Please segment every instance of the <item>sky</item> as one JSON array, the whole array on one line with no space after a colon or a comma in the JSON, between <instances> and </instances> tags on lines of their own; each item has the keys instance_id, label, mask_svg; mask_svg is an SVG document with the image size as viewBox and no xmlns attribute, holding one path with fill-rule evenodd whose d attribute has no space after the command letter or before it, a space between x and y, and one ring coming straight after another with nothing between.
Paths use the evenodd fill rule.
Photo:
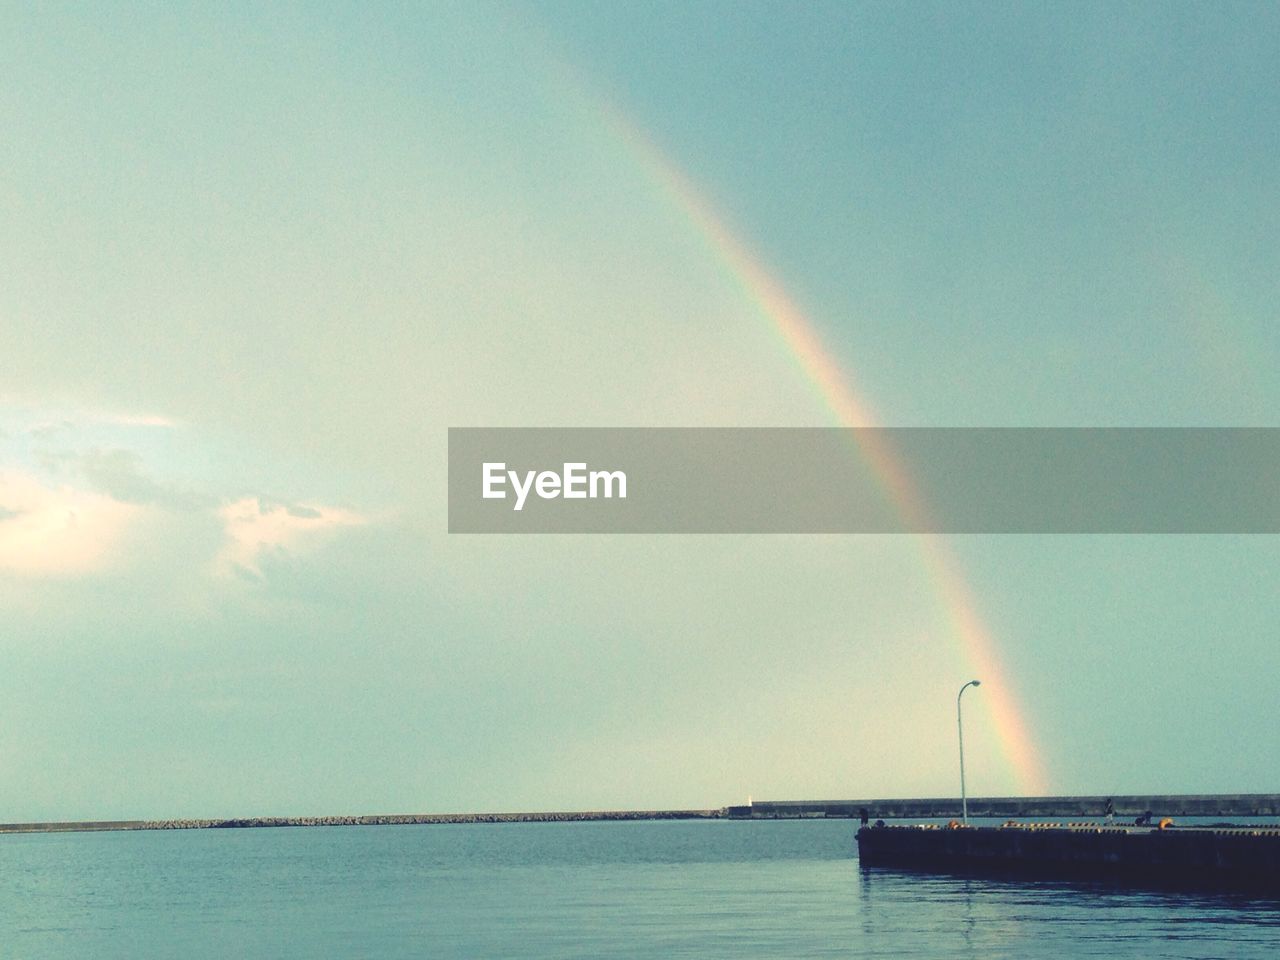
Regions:
<instances>
[{"instance_id":1,"label":"sky","mask_svg":"<svg viewBox=\"0 0 1280 960\"><path fill-rule=\"evenodd\" d=\"M1280 545L1274 536L963 536L924 547L911 536L464 536L445 532L448 426L834 426L832 382L889 426L1280 426L1278 13L1273 5L594 3L451 4L4 6L0 18L0 821L356 813L715 807L747 800L956 796L955 692L983 666L995 671L965 697L966 770L970 794L1280 791L1274 679L1280 672ZM833 379L825 385L781 329L764 288L785 296ZM988 657L976 658L956 627L958 594L982 623ZM1031 759L1013 752L999 703L1013 704Z\"/></svg>"}]
</instances>

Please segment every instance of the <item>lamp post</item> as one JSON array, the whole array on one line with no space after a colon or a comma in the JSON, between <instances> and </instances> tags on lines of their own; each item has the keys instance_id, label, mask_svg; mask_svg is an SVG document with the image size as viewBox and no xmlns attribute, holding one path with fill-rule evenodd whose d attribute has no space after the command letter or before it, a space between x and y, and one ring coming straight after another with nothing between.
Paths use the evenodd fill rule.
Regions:
<instances>
[{"instance_id":1,"label":"lamp post","mask_svg":"<svg viewBox=\"0 0 1280 960\"><path fill-rule=\"evenodd\" d=\"M965 784L963 736L961 705L961 699L966 689L979 686L981 681L975 679L968 682L961 687L957 697L957 721L959 740L960 774L962 805L962 820L964 824L968 825L967 806L967 800Z\"/></svg>"}]
</instances>

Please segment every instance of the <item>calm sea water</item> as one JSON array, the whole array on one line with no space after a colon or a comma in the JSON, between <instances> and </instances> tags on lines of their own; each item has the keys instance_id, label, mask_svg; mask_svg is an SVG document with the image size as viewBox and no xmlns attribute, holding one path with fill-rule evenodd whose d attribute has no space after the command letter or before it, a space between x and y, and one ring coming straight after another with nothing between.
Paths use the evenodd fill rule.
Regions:
<instances>
[{"instance_id":1,"label":"calm sea water","mask_svg":"<svg viewBox=\"0 0 1280 960\"><path fill-rule=\"evenodd\" d=\"M212 958L763 957L1186 958L1274 958L1280 955L1280 905L1267 901L926 876L858 866L850 821L511 824L309 828L0 836L0 956L8 960L55 958Z\"/></svg>"}]
</instances>

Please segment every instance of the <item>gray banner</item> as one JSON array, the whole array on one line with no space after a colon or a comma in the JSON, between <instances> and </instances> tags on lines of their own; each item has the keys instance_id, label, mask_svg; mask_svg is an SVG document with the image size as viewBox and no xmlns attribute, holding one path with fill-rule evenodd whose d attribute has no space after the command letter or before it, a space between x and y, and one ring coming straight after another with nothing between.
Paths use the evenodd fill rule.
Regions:
<instances>
[{"instance_id":1,"label":"gray banner","mask_svg":"<svg viewBox=\"0 0 1280 960\"><path fill-rule=\"evenodd\" d=\"M719 428L450 428L449 433L449 531L461 533L1280 533L1280 428L891 428L863 429Z\"/></svg>"}]
</instances>

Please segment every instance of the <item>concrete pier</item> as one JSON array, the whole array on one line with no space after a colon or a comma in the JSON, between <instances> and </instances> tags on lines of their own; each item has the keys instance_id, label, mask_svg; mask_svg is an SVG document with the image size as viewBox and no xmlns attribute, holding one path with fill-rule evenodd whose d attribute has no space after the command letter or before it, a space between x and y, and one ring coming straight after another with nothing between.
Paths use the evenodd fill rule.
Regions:
<instances>
[{"instance_id":1,"label":"concrete pier","mask_svg":"<svg viewBox=\"0 0 1280 960\"><path fill-rule=\"evenodd\" d=\"M1104 815L1107 801L1112 799L1116 817L1132 819L1150 811L1158 817L1251 817L1280 816L1280 794L1184 794L1180 795L1144 795L968 798L968 813L971 818L1027 819L1100 817ZM866 810L871 820L947 818L961 817L961 801L957 798L875 799L828 801L757 801L751 804L726 808L726 816L736 819L787 819L816 817L857 818Z\"/></svg>"},{"instance_id":2,"label":"concrete pier","mask_svg":"<svg viewBox=\"0 0 1280 960\"><path fill-rule=\"evenodd\" d=\"M856 835L862 867L889 867L972 874L992 874L1116 882L1146 886L1215 890L1242 890L1272 895L1280 892L1280 829L1246 828L1113 827L1096 824L1023 824L1000 827L967 827L953 823L949 826L874 826L861 828Z\"/></svg>"}]
</instances>

